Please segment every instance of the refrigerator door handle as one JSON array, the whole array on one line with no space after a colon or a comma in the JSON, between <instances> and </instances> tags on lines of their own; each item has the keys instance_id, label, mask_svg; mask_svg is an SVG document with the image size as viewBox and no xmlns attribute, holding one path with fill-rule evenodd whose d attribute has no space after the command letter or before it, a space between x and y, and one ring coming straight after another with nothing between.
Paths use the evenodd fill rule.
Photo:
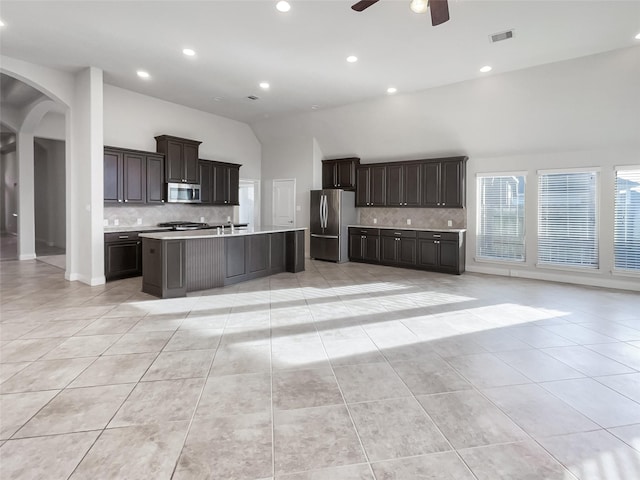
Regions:
<instances>
[{"instance_id":1,"label":"refrigerator door handle","mask_svg":"<svg viewBox=\"0 0 640 480\"><path fill-rule=\"evenodd\" d=\"M312 234L309 236L316 238L324 238L337 239L340 238L336 235L324 235Z\"/></svg>"},{"instance_id":2,"label":"refrigerator door handle","mask_svg":"<svg viewBox=\"0 0 640 480\"><path fill-rule=\"evenodd\" d=\"M326 194L324 197L324 228L327 228L328 226L328 198Z\"/></svg>"},{"instance_id":3,"label":"refrigerator door handle","mask_svg":"<svg viewBox=\"0 0 640 480\"><path fill-rule=\"evenodd\" d=\"M322 210L321 217L322 225L321 225L323 229L327 228L328 218L327 219L328 209L327 210L328 202L327 197L326 195L322 195L322 201L321 206Z\"/></svg>"},{"instance_id":4,"label":"refrigerator door handle","mask_svg":"<svg viewBox=\"0 0 640 480\"><path fill-rule=\"evenodd\" d=\"M322 195L320 195L319 208L319 214L320 224L320 228L324 228L323 219L323 202L324 196Z\"/></svg>"}]
</instances>

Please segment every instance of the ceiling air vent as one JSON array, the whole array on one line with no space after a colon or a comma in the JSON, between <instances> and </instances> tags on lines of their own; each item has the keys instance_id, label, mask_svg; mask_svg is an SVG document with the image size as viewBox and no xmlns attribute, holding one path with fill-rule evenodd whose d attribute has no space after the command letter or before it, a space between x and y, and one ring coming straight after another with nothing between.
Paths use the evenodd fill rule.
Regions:
<instances>
[{"instance_id":1,"label":"ceiling air vent","mask_svg":"<svg viewBox=\"0 0 640 480\"><path fill-rule=\"evenodd\" d=\"M514 29L506 31L497 33L496 33L489 36L490 41L491 43L495 43L500 41L507 40L513 38L514 34Z\"/></svg>"},{"instance_id":2,"label":"ceiling air vent","mask_svg":"<svg viewBox=\"0 0 640 480\"><path fill-rule=\"evenodd\" d=\"M247 96L248 99L253 100L258 100L259 98L259 97L254 95L251 95Z\"/></svg>"}]
</instances>

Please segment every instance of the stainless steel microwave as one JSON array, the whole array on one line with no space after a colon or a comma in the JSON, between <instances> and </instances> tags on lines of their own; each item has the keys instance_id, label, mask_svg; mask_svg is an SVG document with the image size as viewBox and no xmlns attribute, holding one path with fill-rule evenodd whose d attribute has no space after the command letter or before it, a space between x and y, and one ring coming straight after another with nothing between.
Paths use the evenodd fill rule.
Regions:
<instances>
[{"instance_id":1,"label":"stainless steel microwave","mask_svg":"<svg viewBox=\"0 0 640 480\"><path fill-rule=\"evenodd\" d=\"M167 184L167 194L166 198L168 203L201 203L201 186L198 184L168 183Z\"/></svg>"}]
</instances>

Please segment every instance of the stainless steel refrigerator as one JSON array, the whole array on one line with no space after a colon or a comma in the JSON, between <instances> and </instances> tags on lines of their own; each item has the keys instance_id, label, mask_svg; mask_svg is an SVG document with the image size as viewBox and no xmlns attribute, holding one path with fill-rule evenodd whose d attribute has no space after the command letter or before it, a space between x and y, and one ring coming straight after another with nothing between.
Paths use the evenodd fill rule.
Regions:
<instances>
[{"instance_id":1,"label":"stainless steel refrigerator","mask_svg":"<svg viewBox=\"0 0 640 480\"><path fill-rule=\"evenodd\" d=\"M310 214L310 258L332 261L340 263L348 260L348 225L357 223L357 216L355 205L355 192L333 189L311 191Z\"/></svg>"}]
</instances>

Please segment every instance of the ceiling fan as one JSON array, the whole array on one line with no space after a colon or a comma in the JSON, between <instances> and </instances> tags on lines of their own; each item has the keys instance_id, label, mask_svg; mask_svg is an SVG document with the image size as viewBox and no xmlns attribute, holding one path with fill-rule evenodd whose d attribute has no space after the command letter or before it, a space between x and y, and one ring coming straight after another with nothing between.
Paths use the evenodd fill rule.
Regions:
<instances>
[{"instance_id":1,"label":"ceiling fan","mask_svg":"<svg viewBox=\"0 0 640 480\"><path fill-rule=\"evenodd\" d=\"M411 10L417 13L425 13L428 6L431 11L432 26L436 26L442 24L450 19L449 15L448 2L447 0L411 0ZM357 12L361 12L379 1L380 0L361 0L350 7Z\"/></svg>"}]
</instances>

